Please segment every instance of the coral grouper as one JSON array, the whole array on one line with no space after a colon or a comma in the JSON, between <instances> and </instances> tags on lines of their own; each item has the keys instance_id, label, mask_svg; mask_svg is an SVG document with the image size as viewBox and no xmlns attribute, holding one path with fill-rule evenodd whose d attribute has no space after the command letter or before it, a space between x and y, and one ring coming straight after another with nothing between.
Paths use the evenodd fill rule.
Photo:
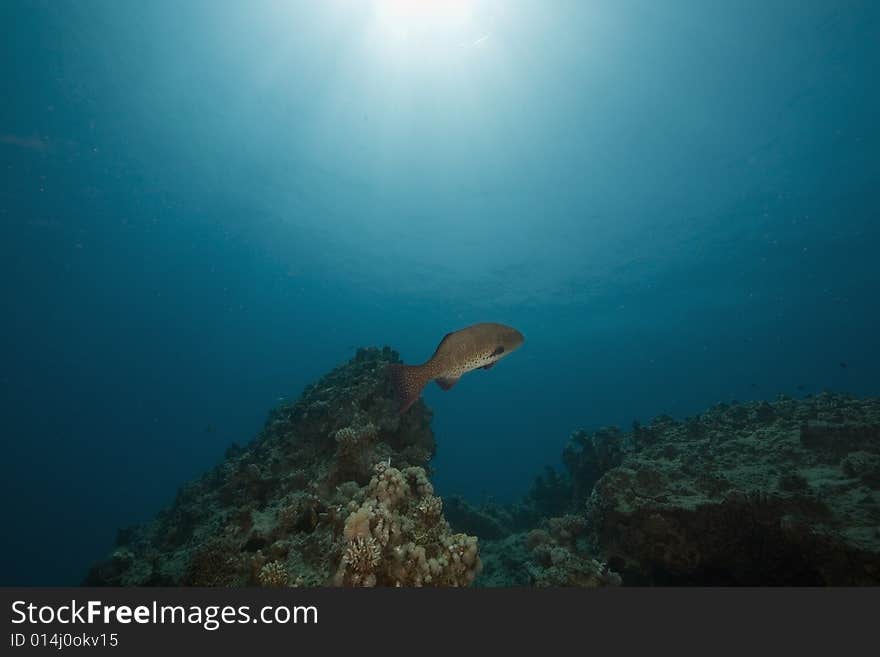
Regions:
<instances>
[{"instance_id":1,"label":"coral grouper","mask_svg":"<svg viewBox=\"0 0 880 657\"><path fill-rule=\"evenodd\" d=\"M499 360L521 346L524 341L523 335L514 328L496 323L479 323L446 335L441 341L432 357L421 365L390 364L388 368L402 414L419 398L427 382L435 378L442 390L450 390L464 373L480 368L489 369Z\"/></svg>"}]
</instances>

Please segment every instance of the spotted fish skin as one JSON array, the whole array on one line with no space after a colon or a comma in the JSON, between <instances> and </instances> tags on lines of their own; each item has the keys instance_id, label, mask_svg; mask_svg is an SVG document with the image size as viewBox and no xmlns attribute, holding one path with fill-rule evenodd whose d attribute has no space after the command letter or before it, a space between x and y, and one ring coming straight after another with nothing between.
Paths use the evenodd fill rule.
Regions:
<instances>
[{"instance_id":1,"label":"spotted fish skin","mask_svg":"<svg viewBox=\"0 0 880 657\"><path fill-rule=\"evenodd\" d=\"M476 369L489 369L499 360L519 348L525 342L522 333L511 327L496 323L479 323L448 334L442 339L431 358L421 365L393 364L389 366L389 374L401 412L405 413L420 396L423 388L433 378L444 391L451 389L463 374Z\"/></svg>"}]
</instances>

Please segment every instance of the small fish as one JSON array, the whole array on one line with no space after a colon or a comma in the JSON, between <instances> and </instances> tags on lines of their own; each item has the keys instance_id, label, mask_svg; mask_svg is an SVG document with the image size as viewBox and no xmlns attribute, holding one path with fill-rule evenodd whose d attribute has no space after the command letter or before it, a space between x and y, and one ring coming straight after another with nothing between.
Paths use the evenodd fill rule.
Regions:
<instances>
[{"instance_id":1,"label":"small fish","mask_svg":"<svg viewBox=\"0 0 880 657\"><path fill-rule=\"evenodd\" d=\"M448 334L442 339L432 357L421 365L390 364L387 368L403 415L419 398L424 387L433 378L443 390L450 390L464 373L480 368L489 369L499 360L520 347L524 341L523 335L511 327L495 323L480 323Z\"/></svg>"}]
</instances>

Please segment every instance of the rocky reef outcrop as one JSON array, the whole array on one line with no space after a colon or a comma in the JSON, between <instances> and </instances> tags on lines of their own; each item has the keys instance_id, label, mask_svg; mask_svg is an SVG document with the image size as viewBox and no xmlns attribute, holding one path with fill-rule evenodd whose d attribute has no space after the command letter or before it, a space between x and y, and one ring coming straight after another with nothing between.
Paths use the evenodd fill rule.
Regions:
<instances>
[{"instance_id":1,"label":"rocky reef outcrop","mask_svg":"<svg viewBox=\"0 0 880 657\"><path fill-rule=\"evenodd\" d=\"M663 416L616 439L622 454L619 465L609 469L596 482L586 504L586 517L599 550L630 582L663 584L822 585L863 585L880 583L880 402L824 393L815 397L717 406L701 416L678 422Z\"/></svg>"},{"instance_id":2,"label":"rocky reef outcrop","mask_svg":"<svg viewBox=\"0 0 880 657\"><path fill-rule=\"evenodd\" d=\"M561 455L563 469L545 468L520 503L475 506L460 497L438 498L429 479L429 462L435 450L430 411L421 400L400 416L386 374L387 364L400 361L392 349L360 349L354 358L307 388L298 401L276 408L253 443L228 448L224 462L180 490L173 504L149 523L119 531L117 549L89 570L87 585L296 586L591 586L640 585L880 585L880 401L826 393L805 398L717 405L699 416L677 421L665 415L625 432L615 427L574 431Z\"/></svg>"},{"instance_id":3,"label":"rocky reef outcrop","mask_svg":"<svg viewBox=\"0 0 880 657\"><path fill-rule=\"evenodd\" d=\"M539 476L526 499L499 514L492 506L455 512L452 522L475 527L473 519L491 515L508 533L483 543L485 570L478 584L526 584L580 585L579 568L571 564L595 559L604 578L587 577L585 581L615 583L617 574L629 585L880 585L880 401L826 393L798 401L784 396L772 402L720 404L699 416L677 421L662 415L645 426L635 423L628 433L614 427L574 432L562 454L565 473L550 470ZM536 528L528 532L508 521L512 517L538 518ZM560 538L560 522L569 528Z\"/></svg>"},{"instance_id":4,"label":"rocky reef outcrop","mask_svg":"<svg viewBox=\"0 0 880 657\"><path fill-rule=\"evenodd\" d=\"M240 586L381 585L466 585L473 581L481 566L477 537L453 532L443 516L442 500L434 494L426 468L435 448L429 409L420 401L405 415L398 414L385 372L387 364L400 361L396 352L388 349L360 349L354 359L307 388L298 401L275 408L258 437L246 447L230 447L223 462L199 479L181 488L173 504L146 525L120 530L116 550L89 570L85 583L92 585Z\"/></svg>"}]
</instances>

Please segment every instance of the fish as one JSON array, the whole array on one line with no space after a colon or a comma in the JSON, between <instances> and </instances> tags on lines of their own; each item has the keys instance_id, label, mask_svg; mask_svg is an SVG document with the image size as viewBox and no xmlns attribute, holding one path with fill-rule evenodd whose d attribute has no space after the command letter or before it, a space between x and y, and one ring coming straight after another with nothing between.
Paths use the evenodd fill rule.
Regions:
<instances>
[{"instance_id":1,"label":"fish","mask_svg":"<svg viewBox=\"0 0 880 657\"><path fill-rule=\"evenodd\" d=\"M453 388L463 374L478 369L490 369L497 362L522 346L524 342L524 335L512 327L496 323L479 323L445 335L429 360L420 365L390 364L387 369L396 399L400 406L399 413L404 414L420 397L423 389L429 381L435 380L441 389L447 391Z\"/></svg>"}]
</instances>

